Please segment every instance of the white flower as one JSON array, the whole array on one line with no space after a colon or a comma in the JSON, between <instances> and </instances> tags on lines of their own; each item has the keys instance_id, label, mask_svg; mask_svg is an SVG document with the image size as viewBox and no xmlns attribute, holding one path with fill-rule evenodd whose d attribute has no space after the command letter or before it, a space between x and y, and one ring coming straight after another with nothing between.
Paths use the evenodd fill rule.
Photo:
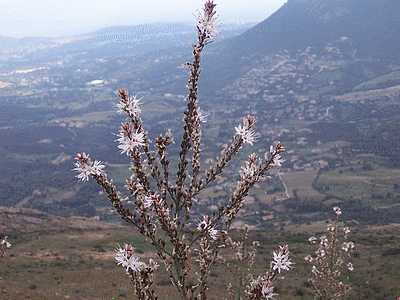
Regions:
<instances>
[{"instance_id":1,"label":"white flower","mask_svg":"<svg viewBox=\"0 0 400 300\"><path fill-rule=\"evenodd\" d=\"M160 197L158 193L155 193L149 196L145 196L144 205L146 208L150 208L154 206L158 207L163 204L163 199Z\"/></svg>"},{"instance_id":2,"label":"white flower","mask_svg":"<svg viewBox=\"0 0 400 300\"><path fill-rule=\"evenodd\" d=\"M355 246L354 248L354 243L352 242L343 242L342 246L342 250L347 253L352 251L353 249L354 251Z\"/></svg>"},{"instance_id":3,"label":"white flower","mask_svg":"<svg viewBox=\"0 0 400 300\"><path fill-rule=\"evenodd\" d=\"M204 110L202 110L199 108L195 109L197 110L197 119L199 123L207 122L206 119L207 116L208 118L209 114L207 114L205 115L203 111Z\"/></svg>"},{"instance_id":4,"label":"white flower","mask_svg":"<svg viewBox=\"0 0 400 300\"><path fill-rule=\"evenodd\" d=\"M325 247L329 246L328 245L328 238L327 240L326 236L321 236L320 240L320 244Z\"/></svg>"},{"instance_id":5,"label":"white flower","mask_svg":"<svg viewBox=\"0 0 400 300\"><path fill-rule=\"evenodd\" d=\"M151 196L145 196L144 206L145 208L149 208L153 206L153 197Z\"/></svg>"},{"instance_id":6,"label":"white flower","mask_svg":"<svg viewBox=\"0 0 400 300\"><path fill-rule=\"evenodd\" d=\"M208 37L211 37L216 35L219 33L215 30L220 24L221 23L217 21L217 17L215 15L214 7L217 5L212 2L214 1L207 1L204 6L203 13L199 13L198 17L197 18L198 22L198 26L202 29L207 33Z\"/></svg>"},{"instance_id":7,"label":"white flower","mask_svg":"<svg viewBox=\"0 0 400 300\"><path fill-rule=\"evenodd\" d=\"M115 258L116 259L118 263L116 264L121 265L125 268L127 267L128 259L129 261L128 252L126 248L127 244L125 244L124 248L120 248L116 250L117 252Z\"/></svg>"},{"instance_id":8,"label":"white flower","mask_svg":"<svg viewBox=\"0 0 400 300\"><path fill-rule=\"evenodd\" d=\"M280 251L279 253L273 252L273 256L274 261L272 263L274 264L273 269L274 270L278 270L279 274L281 270L282 269L288 271L291 266L292 262L291 263L288 256L289 254L287 245L282 247L280 245Z\"/></svg>"},{"instance_id":9,"label":"white flower","mask_svg":"<svg viewBox=\"0 0 400 300\"><path fill-rule=\"evenodd\" d=\"M247 177L250 178L256 175L257 171L259 167L258 160L258 156L253 153L253 154L249 156L248 161L247 160L245 166L242 166L240 171L242 179Z\"/></svg>"},{"instance_id":10,"label":"white flower","mask_svg":"<svg viewBox=\"0 0 400 300\"><path fill-rule=\"evenodd\" d=\"M214 240L216 240L217 239L218 231L212 224L212 221L210 217L208 216L204 216L203 219L204 220L198 223L197 230L199 230L201 232L206 232L209 237Z\"/></svg>"},{"instance_id":11,"label":"white flower","mask_svg":"<svg viewBox=\"0 0 400 300\"><path fill-rule=\"evenodd\" d=\"M310 237L309 239L309 243L312 244L316 244L317 243L317 239L314 237Z\"/></svg>"},{"instance_id":12,"label":"white flower","mask_svg":"<svg viewBox=\"0 0 400 300\"><path fill-rule=\"evenodd\" d=\"M277 295L273 293L274 286L273 288L272 283L269 279L268 281L265 282L261 291L261 292L266 299L273 299L273 296Z\"/></svg>"},{"instance_id":13,"label":"white flower","mask_svg":"<svg viewBox=\"0 0 400 300\"><path fill-rule=\"evenodd\" d=\"M208 233L211 238L211 239L216 240L218 235L218 230L213 227L211 227L208 231Z\"/></svg>"},{"instance_id":14,"label":"white flower","mask_svg":"<svg viewBox=\"0 0 400 300\"><path fill-rule=\"evenodd\" d=\"M257 141L254 135L254 130L248 130L240 125L237 127L235 127L236 133L237 134L243 139L244 143L247 143L253 146L253 142Z\"/></svg>"},{"instance_id":15,"label":"white flower","mask_svg":"<svg viewBox=\"0 0 400 300\"><path fill-rule=\"evenodd\" d=\"M242 178L244 178L249 177L250 178L254 176L255 175L255 171L256 171L253 166L242 166L241 169L240 174L241 172Z\"/></svg>"},{"instance_id":16,"label":"white flower","mask_svg":"<svg viewBox=\"0 0 400 300\"><path fill-rule=\"evenodd\" d=\"M11 247L11 243L8 242L8 236L6 236L1 242L2 247L8 248L7 249Z\"/></svg>"},{"instance_id":17,"label":"white flower","mask_svg":"<svg viewBox=\"0 0 400 300\"><path fill-rule=\"evenodd\" d=\"M318 276L319 272L320 273L317 269L316 266L313 266L312 269L312 273L317 276Z\"/></svg>"},{"instance_id":18,"label":"white flower","mask_svg":"<svg viewBox=\"0 0 400 300\"><path fill-rule=\"evenodd\" d=\"M76 175L77 178L83 181L88 181L89 179L90 174L91 176L91 171L90 166L81 166L83 167L79 167L72 169L75 171L80 172L80 174Z\"/></svg>"},{"instance_id":19,"label":"white flower","mask_svg":"<svg viewBox=\"0 0 400 300\"><path fill-rule=\"evenodd\" d=\"M197 230L202 231L204 231L210 224L211 226L211 218L208 216L203 216L203 221L199 222L198 227L197 225Z\"/></svg>"},{"instance_id":20,"label":"white flower","mask_svg":"<svg viewBox=\"0 0 400 300\"><path fill-rule=\"evenodd\" d=\"M116 264L121 265L128 271L130 269L136 272L140 271L141 266L145 263L140 262L137 258L133 256L133 247L130 245L125 244L123 248L119 247L120 248L115 251L117 252L115 258L116 259L118 263Z\"/></svg>"},{"instance_id":21,"label":"white flower","mask_svg":"<svg viewBox=\"0 0 400 300\"><path fill-rule=\"evenodd\" d=\"M241 136L245 135L247 131L246 130L245 128L240 125L237 127L235 127L236 133Z\"/></svg>"},{"instance_id":22,"label":"white flower","mask_svg":"<svg viewBox=\"0 0 400 300\"><path fill-rule=\"evenodd\" d=\"M273 155L275 151L275 147L272 145L270 145L270 154Z\"/></svg>"},{"instance_id":23,"label":"white flower","mask_svg":"<svg viewBox=\"0 0 400 300\"><path fill-rule=\"evenodd\" d=\"M311 255L307 255L304 259L308 262L312 263L311 262L313 261L313 257Z\"/></svg>"},{"instance_id":24,"label":"white flower","mask_svg":"<svg viewBox=\"0 0 400 300\"><path fill-rule=\"evenodd\" d=\"M120 114L126 112L130 117L134 117L140 114L141 113L141 109L139 107L139 103L140 99L138 100L137 101L136 96L131 96L133 97L129 98L129 101L125 102L126 101L117 104L118 109L117 113Z\"/></svg>"},{"instance_id":25,"label":"white flower","mask_svg":"<svg viewBox=\"0 0 400 300\"><path fill-rule=\"evenodd\" d=\"M78 161L73 164L77 167L72 170L79 172L80 174L76 175L77 178L83 181L87 181L89 180L89 176L95 175L100 176L103 172L102 168L106 167L100 163L102 162L97 161L96 159L94 163L92 163L90 157L83 152L84 153L79 153L75 159Z\"/></svg>"},{"instance_id":26,"label":"white flower","mask_svg":"<svg viewBox=\"0 0 400 300\"><path fill-rule=\"evenodd\" d=\"M277 167L281 166L284 161L282 160L284 159L282 159L280 154L276 154L273 158L273 166Z\"/></svg>"},{"instance_id":27,"label":"white flower","mask_svg":"<svg viewBox=\"0 0 400 300\"><path fill-rule=\"evenodd\" d=\"M351 232L349 228L350 227L344 227L343 229L344 237L347 238L347 235Z\"/></svg>"},{"instance_id":28,"label":"white flower","mask_svg":"<svg viewBox=\"0 0 400 300\"><path fill-rule=\"evenodd\" d=\"M334 207L333 209L336 215L338 216L342 213L339 207Z\"/></svg>"},{"instance_id":29,"label":"white flower","mask_svg":"<svg viewBox=\"0 0 400 300\"><path fill-rule=\"evenodd\" d=\"M316 254L316 255L320 257L324 257L326 255L325 250L321 249L319 249L315 252Z\"/></svg>"},{"instance_id":30,"label":"white flower","mask_svg":"<svg viewBox=\"0 0 400 300\"><path fill-rule=\"evenodd\" d=\"M242 136L244 143L247 143L253 146L253 142L257 141L256 140L256 136L255 138L254 133L255 135L254 131L248 131Z\"/></svg>"},{"instance_id":31,"label":"white flower","mask_svg":"<svg viewBox=\"0 0 400 300\"><path fill-rule=\"evenodd\" d=\"M131 269L135 272L141 271L140 270L143 264L145 263L139 261L138 258L137 258L132 255L127 262L127 266L126 267L128 272L130 268Z\"/></svg>"},{"instance_id":32,"label":"white flower","mask_svg":"<svg viewBox=\"0 0 400 300\"><path fill-rule=\"evenodd\" d=\"M102 162L100 161L95 160L95 162L94 162L92 167L91 168L91 174L98 175L98 176L102 174L100 173L103 173L103 170L102 169L106 167L100 163Z\"/></svg>"},{"instance_id":33,"label":"white flower","mask_svg":"<svg viewBox=\"0 0 400 300\"><path fill-rule=\"evenodd\" d=\"M285 259L279 260L279 259L273 262L274 263L273 270L275 270L277 269L280 274L281 270L282 269L288 271L289 271L290 266L292 263L286 257Z\"/></svg>"},{"instance_id":34,"label":"white flower","mask_svg":"<svg viewBox=\"0 0 400 300\"><path fill-rule=\"evenodd\" d=\"M117 136L121 137L120 138L116 140L121 144L117 146L119 147L117 148L121 149L120 154L126 153L128 155L132 152L134 148L145 145L144 142L144 134L141 132L135 131L137 132L132 132L128 135L123 134L125 133L120 132Z\"/></svg>"},{"instance_id":35,"label":"white flower","mask_svg":"<svg viewBox=\"0 0 400 300\"><path fill-rule=\"evenodd\" d=\"M348 263L347 265L347 269L350 271L354 271L354 267L352 263Z\"/></svg>"},{"instance_id":36,"label":"white flower","mask_svg":"<svg viewBox=\"0 0 400 300\"><path fill-rule=\"evenodd\" d=\"M249 115L249 116L243 118L243 128L241 124L237 127L235 127L236 133L237 134L242 138L244 143L248 143L252 145L256 141L256 137L254 135L255 133L253 129L254 127L255 117Z\"/></svg>"}]
</instances>

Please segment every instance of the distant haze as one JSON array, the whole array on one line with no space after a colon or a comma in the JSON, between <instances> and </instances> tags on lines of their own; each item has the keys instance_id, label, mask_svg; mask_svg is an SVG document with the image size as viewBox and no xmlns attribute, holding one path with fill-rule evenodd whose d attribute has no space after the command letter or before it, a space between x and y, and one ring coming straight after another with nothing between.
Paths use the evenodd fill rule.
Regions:
<instances>
[{"instance_id":1,"label":"distant haze","mask_svg":"<svg viewBox=\"0 0 400 300\"><path fill-rule=\"evenodd\" d=\"M202 8L205 2L204 0L177 0L173 1L157 0L0 0L0 36L20 37L37 36L67 36L86 32L109 26L120 25L134 25L161 22L194 22L194 15L196 11ZM221 21L225 23L260 21L266 18L282 6L287 0L218 0L214 1L217 5L216 9Z\"/></svg>"}]
</instances>

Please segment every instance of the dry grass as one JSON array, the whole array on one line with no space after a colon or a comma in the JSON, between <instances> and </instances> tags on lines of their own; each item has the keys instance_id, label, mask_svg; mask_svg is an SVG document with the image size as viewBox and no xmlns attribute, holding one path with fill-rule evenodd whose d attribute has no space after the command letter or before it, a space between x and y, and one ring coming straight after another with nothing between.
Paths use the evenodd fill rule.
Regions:
<instances>
[{"instance_id":1,"label":"dry grass","mask_svg":"<svg viewBox=\"0 0 400 300\"><path fill-rule=\"evenodd\" d=\"M110 299L134 299L131 284L123 269L114 262L114 250L117 244L130 243L138 250L137 254L144 262L150 257L156 257L147 243L129 227L107 224L82 218L64 219L29 210L1 209L0 218L4 226L2 232L9 234L12 245L0 265L0 273L3 279L0 285L0 299L87 299L91 300ZM346 299L381 299L385 296L391 298L400 295L400 287L395 283L400 274L400 263L396 253L400 239L400 223L376 227L372 226L360 228L351 227L352 232L350 238L356 245L356 256L351 258L357 271L350 275L350 282L355 292ZM326 222L320 221L308 225L288 226L282 231L273 228L260 230L256 229L250 232L250 240L257 239L261 243L255 263L255 275L261 274L268 269L272 253L279 245L290 244L294 268L288 273L282 274L286 280L279 280L276 285L279 300L300 299L312 299L312 290L306 284L310 271L310 266L303 261L306 254L315 251L307 242L309 236L326 230ZM210 299L220 300L226 293L226 286L230 280L230 272L223 266L219 265L210 275ZM160 296L160 300L179 299L170 283L168 275L161 266L157 281L156 289ZM26 224L26 216L44 221L39 224ZM224 250L229 262L233 257L232 252ZM239 222L238 232L234 234L235 238L241 238ZM24 231L19 223L28 225Z\"/></svg>"}]
</instances>

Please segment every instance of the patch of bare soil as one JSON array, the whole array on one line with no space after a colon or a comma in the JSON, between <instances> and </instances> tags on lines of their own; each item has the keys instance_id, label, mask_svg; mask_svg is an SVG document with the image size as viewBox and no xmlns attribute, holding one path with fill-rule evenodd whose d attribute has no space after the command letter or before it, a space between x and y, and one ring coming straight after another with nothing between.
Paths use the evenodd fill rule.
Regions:
<instances>
[{"instance_id":1,"label":"patch of bare soil","mask_svg":"<svg viewBox=\"0 0 400 300\"><path fill-rule=\"evenodd\" d=\"M101 230L113 228L119 228L123 226L97 221L83 217L76 217L64 218L48 214L32 209L5 207L0 207L0 232L28 233L35 232L63 232L71 230L81 230L85 231L96 230Z\"/></svg>"}]
</instances>

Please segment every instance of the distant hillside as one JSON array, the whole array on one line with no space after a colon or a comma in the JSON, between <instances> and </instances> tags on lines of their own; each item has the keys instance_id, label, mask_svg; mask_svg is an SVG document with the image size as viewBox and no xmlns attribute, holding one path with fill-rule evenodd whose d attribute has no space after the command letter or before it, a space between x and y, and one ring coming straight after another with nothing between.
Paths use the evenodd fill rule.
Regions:
<instances>
[{"instance_id":1,"label":"distant hillside","mask_svg":"<svg viewBox=\"0 0 400 300\"><path fill-rule=\"evenodd\" d=\"M99 30L95 31L91 33L82 35L82 36L101 37L99 38L108 36L111 39L126 39L126 40L146 37L151 36L177 35L181 34L185 34L193 31L191 26L186 25L182 24L166 23L154 23L156 24L151 24L132 26L116 26L103 28Z\"/></svg>"},{"instance_id":2,"label":"distant hillside","mask_svg":"<svg viewBox=\"0 0 400 300\"><path fill-rule=\"evenodd\" d=\"M162 23L157 24L151 24L132 26L116 26L104 28L90 33L81 35L77 37L77 41L71 44L72 47L77 47L81 45L86 48L94 49L98 55L103 55L107 53L122 54L136 54L150 52L171 47L180 46L186 44L188 40L195 38L195 33L190 26L184 24Z\"/></svg>"},{"instance_id":3,"label":"distant hillside","mask_svg":"<svg viewBox=\"0 0 400 300\"><path fill-rule=\"evenodd\" d=\"M53 39L52 38L40 37L15 38L11 37L4 36L0 36L0 51L6 50L9 49L13 49L30 46L35 46L39 44L47 44L51 43Z\"/></svg>"}]
</instances>

